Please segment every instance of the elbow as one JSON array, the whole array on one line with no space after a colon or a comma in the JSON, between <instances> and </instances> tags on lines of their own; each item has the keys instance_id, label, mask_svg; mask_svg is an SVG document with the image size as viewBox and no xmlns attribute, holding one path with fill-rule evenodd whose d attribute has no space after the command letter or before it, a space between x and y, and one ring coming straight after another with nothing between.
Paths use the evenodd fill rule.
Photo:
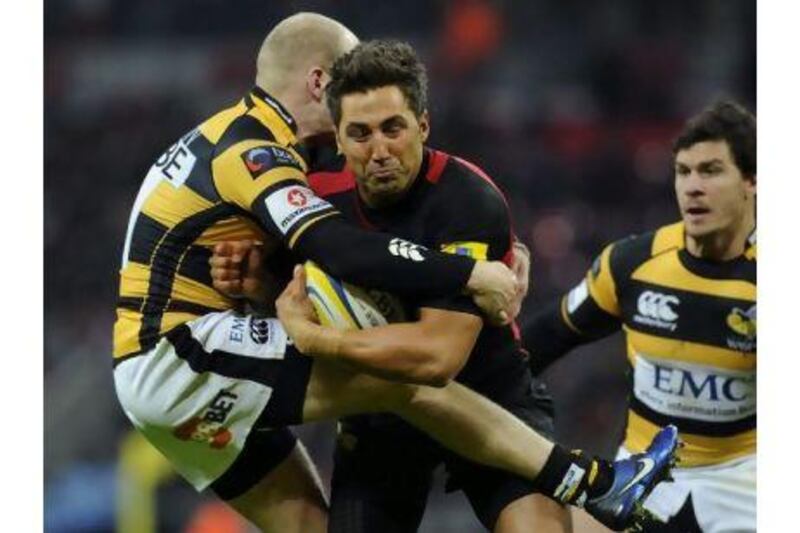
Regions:
<instances>
[{"instance_id":1,"label":"elbow","mask_svg":"<svg viewBox=\"0 0 800 533\"><path fill-rule=\"evenodd\" d=\"M420 376L425 385L439 388L447 386L458 374L463 366L464 357L457 357L456 354L445 356L440 355L432 357L430 361L424 366L423 376Z\"/></svg>"}]
</instances>

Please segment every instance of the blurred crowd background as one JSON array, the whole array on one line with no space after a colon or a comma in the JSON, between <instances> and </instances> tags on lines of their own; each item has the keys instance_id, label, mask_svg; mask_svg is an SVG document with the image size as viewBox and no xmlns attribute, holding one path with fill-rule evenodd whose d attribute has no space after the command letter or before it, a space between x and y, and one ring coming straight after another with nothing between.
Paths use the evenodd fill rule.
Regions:
<instances>
[{"instance_id":1,"label":"blurred crowd background","mask_svg":"<svg viewBox=\"0 0 800 533\"><path fill-rule=\"evenodd\" d=\"M45 414L45 525L48 532L117 530L117 509L136 501L118 457L131 428L114 399L110 353L118 267L128 214L139 184L154 158L180 135L217 110L236 100L253 84L255 55L266 32L281 18L304 9L338 18L363 39L391 37L411 41L429 67L433 146L462 155L484 168L509 195L517 234L531 248L533 289L523 310L522 324L538 306L576 284L604 243L676 220L671 180L670 141L686 118L721 95L736 98L755 112L755 0L673 0L669 2L550 0L378 1L152 0L49 0L45 2L44 154L45 158ZM624 424L626 383L621 337L616 337L577 351L545 372L556 400L558 434L565 443L611 456ZM150 484L157 497L152 531L243 531L241 524L222 525L229 517L167 473ZM480 530L464 498L434 492L422 532L467 532ZM329 477L332 424L321 424L300 430L325 478ZM147 531L146 517L141 516L139 531Z\"/></svg>"}]
</instances>

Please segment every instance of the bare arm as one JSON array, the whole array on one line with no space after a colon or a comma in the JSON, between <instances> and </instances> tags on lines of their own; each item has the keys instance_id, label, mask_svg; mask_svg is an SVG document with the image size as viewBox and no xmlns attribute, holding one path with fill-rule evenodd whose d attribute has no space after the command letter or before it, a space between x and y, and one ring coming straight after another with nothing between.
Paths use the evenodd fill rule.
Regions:
<instances>
[{"instance_id":1,"label":"bare arm","mask_svg":"<svg viewBox=\"0 0 800 533\"><path fill-rule=\"evenodd\" d=\"M295 272L295 276L277 302L278 315L299 350L314 356L347 363L365 372L391 380L439 386L443 386L457 374L465 364L481 330L482 320L477 316L467 313L429 308L421 309L418 321L360 330L340 330L321 326L313 321L313 307L306 296L304 275L300 267Z\"/></svg>"}]
</instances>

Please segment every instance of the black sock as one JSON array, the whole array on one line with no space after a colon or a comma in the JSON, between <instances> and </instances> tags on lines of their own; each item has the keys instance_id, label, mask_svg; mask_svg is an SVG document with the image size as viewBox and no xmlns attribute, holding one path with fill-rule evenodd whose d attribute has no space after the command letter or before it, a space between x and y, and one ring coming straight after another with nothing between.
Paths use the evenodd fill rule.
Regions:
<instances>
[{"instance_id":1,"label":"black sock","mask_svg":"<svg viewBox=\"0 0 800 533\"><path fill-rule=\"evenodd\" d=\"M579 451L569 451L556 443L541 472L534 480L541 492L559 502L582 507L586 500L604 494L611 487L613 472L611 464L607 461L586 456Z\"/></svg>"}]
</instances>

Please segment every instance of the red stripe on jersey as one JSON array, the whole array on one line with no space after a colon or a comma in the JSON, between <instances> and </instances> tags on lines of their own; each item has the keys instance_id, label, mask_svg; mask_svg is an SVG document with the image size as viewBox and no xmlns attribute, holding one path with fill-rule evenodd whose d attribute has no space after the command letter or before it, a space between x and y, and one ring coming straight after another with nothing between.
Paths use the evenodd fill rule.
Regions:
<instances>
[{"instance_id":1,"label":"red stripe on jersey","mask_svg":"<svg viewBox=\"0 0 800 533\"><path fill-rule=\"evenodd\" d=\"M447 154L436 150L430 149L429 154L428 170L425 177L430 183L437 183L448 161L450 156Z\"/></svg>"},{"instance_id":2,"label":"red stripe on jersey","mask_svg":"<svg viewBox=\"0 0 800 533\"><path fill-rule=\"evenodd\" d=\"M343 170L336 172L316 172L308 175L308 179L310 187L318 196L323 197L353 189L355 186L355 178L354 174L348 167Z\"/></svg>"}]
</instances>

